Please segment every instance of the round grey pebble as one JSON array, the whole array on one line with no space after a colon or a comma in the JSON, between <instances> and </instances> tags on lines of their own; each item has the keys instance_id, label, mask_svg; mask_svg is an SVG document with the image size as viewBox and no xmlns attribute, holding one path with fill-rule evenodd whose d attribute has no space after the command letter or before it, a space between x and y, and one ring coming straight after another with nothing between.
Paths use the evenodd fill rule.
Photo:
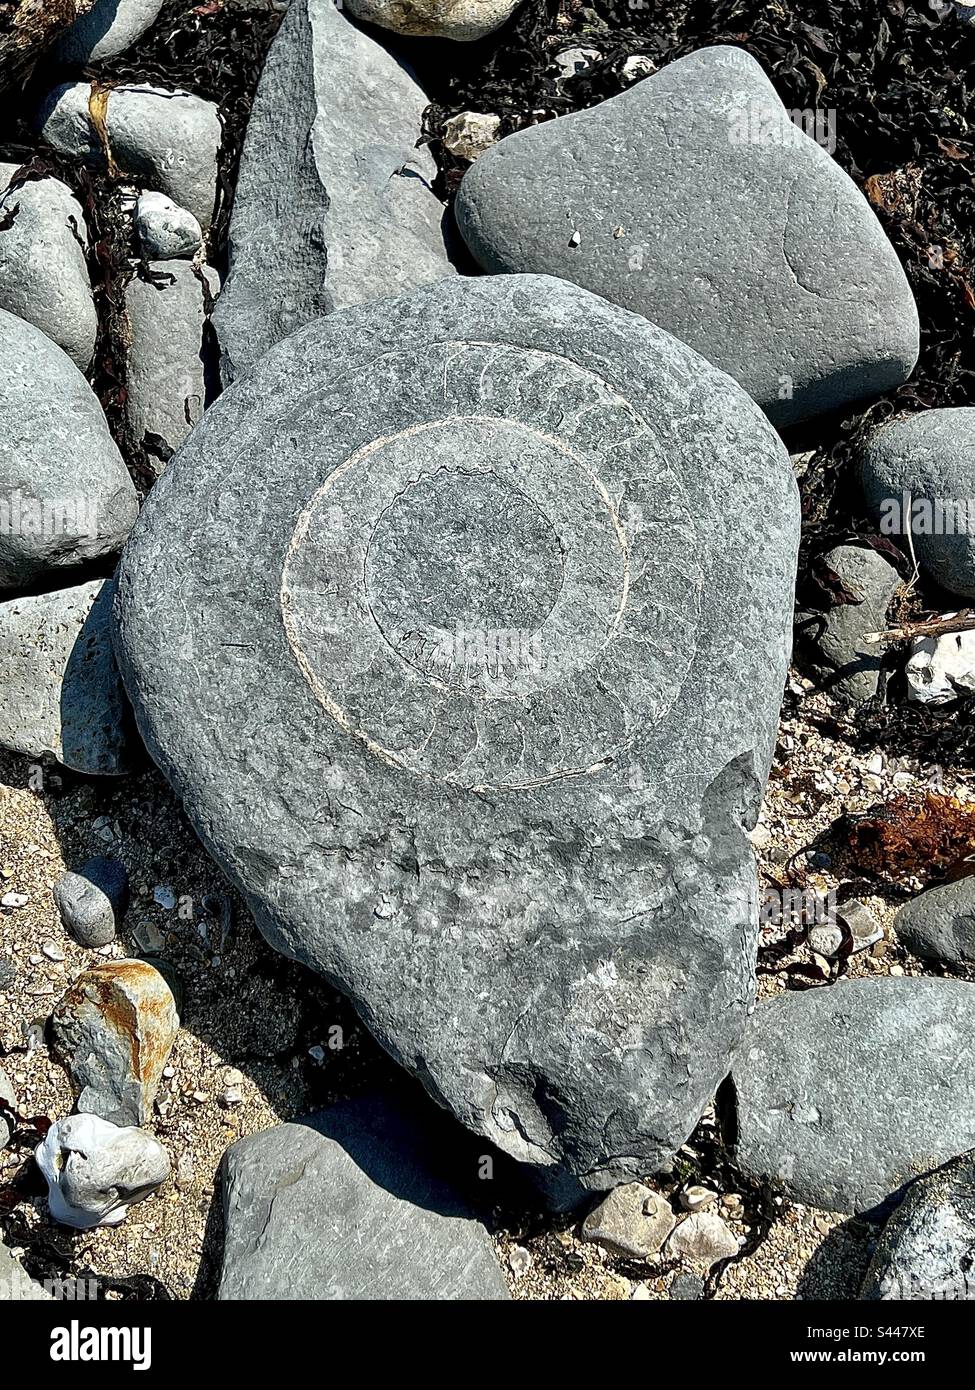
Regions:
<instances>
[{"instance_id":1,"label":"round grey pebble","mask_svg":"<svg viewBox=\"0 0 975 1390\"><path fill-rule=\"evenodd\" d=\"M79 872L66 872L56 884L52 893L65 927L82 946L96 948L109 944L115 937L118 923L124 911L128 895L128 878L125 868L118 860L101 856L88 861Z\"/></svg>"}]
</instances>

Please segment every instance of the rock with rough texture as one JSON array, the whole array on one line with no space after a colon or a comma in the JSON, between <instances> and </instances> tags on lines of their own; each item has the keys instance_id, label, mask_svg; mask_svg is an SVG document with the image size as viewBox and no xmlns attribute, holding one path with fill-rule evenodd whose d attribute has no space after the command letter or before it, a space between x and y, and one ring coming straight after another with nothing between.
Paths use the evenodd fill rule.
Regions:
<instances>
[{"instance_id":1,"label":"rock with rough texture","mask_svg":"<svg viewBox=\"0 0 975 1390\"><path fill-rule=\"evenodd\" d=\"M427 147L416 149L427 99L410 73L377 39L357 29L330 0L294 0L271 47L253 105L242 155L230 229L229 275L214 318L221 349L221 371L226 382L247 369L273 344L311 320L336 308L400 292L454 273L448 261L443 232L444 208L430 189L437 167Z\"/></svg>"},{"instance_id":2,"label":"rock with rough texture","mask_svg":"<svg viewBox=\"0 0 975 1390\"><path fill-rule=\"evenodd\" d=\"M139 197L135 209L134 224L143 254L150 262L193 257L202 245L202 229L196 217L161 193L147 192Z\"/></svg>"},{"instance_id":3,"label":"rock with rough texture","mask_svg":"<svg viewBox=\"0 0 975 1390\"><path fill-rule=\"evenodd\" d=\"M957 966L975 963L975 875L969 875L928 890L911 900L897 911L893 924L898 940L912 954L921 959L946 965Z\"/></svg>"},{"instance_id":4,"label":"rock with rough texture","mask_svg":"<svg viewBox=\"0 0 975 1390\"><path fill-rule=\"evenodd\" d=\"M909 377L918 356L919 327L916 307L897 256L863 195L821 146L795 126L759 65L740 48L716 47L697 51L593 108L511 134L477 160L463 178L455 206L461 232L479 263L491 272L535 271L561 276L640 313L688 344L738 380L780 427L894 387Z\"/></svg>"},{"instance_id":5,"label":"rock with rough texture","mask_svg":"<svg viewBox=\"0 0 975 1390\"><path fill-rule=\"evenodd\" d=\"M78 20L60 37L53 50L54 57L60 62L82 64L115 56L130 47L155 21L162 7L163 0L97 0L92 9Z\"/></svg>"},{"instance_id":6,"label":"rock with rough texture","mask_svg":"<svg viewBox=\"0 0 975 1390\"><path fill-rule=\"evenodd\" d=\"M475 160L496 142L501 120L497 115L479 113L471 111L463 111L448 120L444 126L443 144L450 153L470 161Z\"/></svg>"},{"instance_id":7,"label":"rock with rough texture","mask_svg":"<svg viewBox=\"0 0 975 1390\"><path fill-rule=\"evenodd\" d=\"M886 1222L859 1295L864 1300L916 1300L975 1301L975 1156L968 1154L912 1185L900 1205Z\"/></svg>"},{"instance_id":8,"label":"rock with rough texture","mask_svg":"<svg viewBox=\"0 0 975 1390\"><path fill-rule=\"evenodd\" d=\"M76 1114L55 1122L35 1152L36 1162L47 1182L50 1213L56 1222L80 1229L118 1225L123 1221L131 1205L144 1199L161 1186L171 1172L167 1150L152 1136L138 1127L120 1127L93 1114Z\"/></svg>"},{"instance_id":9,"label":"rock with rough texture","mask_svg":"<svg viewBox=\"0 0 975 1390\"><path fill-rule=\"evenodd\" d=\"M129 328L126 413L132 435L161 470L201 417L214 387L215 364L211 362L204 332L208 314L207 302L220 290L217 274L208 267L199 273L183 260L154 263L151 278L133 277L125 290L125 307Z\"/></svg>"},{"instance_id":10,"label":"rock with rough texture","mask_svg":"<svg viewBox=\"0 0 975 1390\"><path fill-rule=\"evenodd\" d=\"M82 206L64 183L54 177L34 178L9 186L21 165L0 162L0 307L34 324L67 353L82 372L91 363L97 332L97 319L86 262L87 232Z\"/></svg>"},{"instance_id":11,"label":"rock with rough texture","mask_svg":"<svg viewBox=\"0 0 975 1390\"><path fill-rule=\"evenodd\" d=\"M905 670L908 699L915 703L937 705L952 703L960 697L975 691L975 630L945 633L940 636L918 638L913 641Z\"/></svg>"},{"instance_id":12,"label":"rock with rough texture","mask_svg":"<svg viewBox=\"0 0 975 1390\"><path fill-rule=\"evenodd\" d=\"M582 1227L582 1239L597 1243L612 1254L625 1258L646 1259L656 1254L674 1229L675 1218L666 1198L641 1183L628 1183L614 1188L586 1218Z\"/></svg>"},{"instance_id":13,"label":"rock with rough texture","mask_svg":"<svg viewBox=\"0 0 975 1390\"><path fill-rule=\"evenodd\" d=\"M679 1256L699 1267L709 1271L719 1261L737 1256L739 1249L739 1240L718 1213L710 1210L691 1212L678 1224L667 1242L665 1253L670 1256Z\"/></svg>"},{"instance_id":14,"label":"rock with rough texture","mask_svg":"<svg viewBox=\"0 0 975 1390\"><path fill-rule=\"evenodd\" d=\"M217 158L223 130L216 105L182 90L156 87L146 84L126 84L111 88L104 101L103 122L115 168L134 182L169 196L175 203L191 212L206 230L213 216L217 178ZM57 151L96 167L107 167L105 150L99 130L98 98L88 83L80 82L59 85L48 95L39 113L37 124L41 137Z\"/></svg>"},{"instance_id":15,"label":"rock with rough texture","mask_svg":"<svg viewBox=\"0 0 975 1390\"><path fill-rule=\"evenodd\" d=\"M862 482L867 499L886 534L902 535L911 532L916 559L927 574L952 594L975 600L975 407L930 409L886 424L869 438L862 457Z\"/></svg>"},{"instance_id":16,"label":"rock with rough texture","mask_svg":"<svg viewBox=\"0 0 975 1390\"><path fill-rule=\"evenodd\" d=\"M818 679L834 698L850 704L862 703L876 695L884 650L883 646L864 640L869 636L885 629L887 611L901 581L898 571L874 550L852 546L840 546L829 552L822 561L839 582L844 597L852 601L839 602L826 613L803 611L797 615L798 633L808 650L807 663Z\"/></svg>"},{"instance_id":17,"label":"rock with rough texture","mask_svg":"<svg viewBox=\"0 0 975 1390\"><path fill-rule=\"evenodd\" d=\"M752 991L758 891L745 827L754 822L766 775L788 655L797 525L796 489L786 455L767 421L735 384L660 330L575 287L540 276L446 280L407 296L333 313L284 342L210 408L155 490L120 568L119 649L144 734L210 850L244 892L267 938L347 990L381 1043L467 1125L568 1188L560 1201L646 1174L671 1157L697 1121L739 1040Z\"/></svg>"},{"instance_id":18,"label":"rock with rough texture","mask_svg":"<svg viewBox=\"0 0 975 1390\"><path fill-rule=\"evenodd\" d=\"M98 856L85 863L79 872L65 872L53 887L53 896L64 926L81 945L94 949L107 945L115 938L117 927L127 904L129 888L128 876L123 863L110 857Z\"/></svg>"},{"instance_id":19,"label":"rock with rough texture","mask_svg":"<svg viewBox=\"0 0 975 1390\"><path fill-rule=\"evenodd\" d=\"M840 982L834 986L784 994L756 1008L731 1075L737 1095L738 1165L746 1176L776 1184L794 1200L829 1211L860 1212L875 1208L907 1182L975 1146L975 1056L970 1045L975 1022L975 985L936 978L897 977Z\"/></svg>"},{"instance_id":20,"label":"rock with rough texture","mask_svg":"<svg viewBox=\"0 0 975 1390\"><path fill-rule=\"evenodd\" d=\"M522 0L345 0L346 9L356 18L402 35L436 37L459 41L472 41L491 33L505 23L518 7Z\"/></svg>"},{"instance_id":21,"label":"rock with rough texture","mask_svg":"<svg viewBox=\"0 0 975 1390\"><path fill-rule=\"evenodd\" d=\"M164 977L145 960L105 960L82 973L60 1000L52 1016L52 1037L55 1051L68 1068L78 1092L78 1111L96 1115L117 1125L143 1125L149 1116L179 1025L175 999Z\"/></svg>"},{"instance_id":22,"label":"rock with rough texture","mask_svg":"<svg viewBox=\"0 0 975 1390\"><path fill-rule=\"evenodd\" d=\"M110 433L98 399L71 359L35 325L0 309L0 590L26 587L49 572L69 569L119 550L138 513L138 495Z\"/></svg>"},{"instance_id":23,"label":"rock with rough texture","mask_svg":"<svg viewBox=\"0 0 975 1390\"><path fill-rule=\"evenodd\" d=\"M225 1154L222 1171L226 1237L219 1300L507 1300L506 1286L489 1235L451 1185L444 1144L431 1141L441 1126L389 1097L369 1095L331 1107L299 1124L283 1124L237 1141Z\"/></svg>"},{"instance_id":24,"label":"rock with rough texture","mask_svg":"<svg viewBox=\"0 0 975 1390\"><path fill-rule=\"evenodd\" d=\"M131 715L119 676L112 647L111 617L114 582L96 580L71 588L0 602L0 747L34 758L50 755L69 768L87 775L123 775L132 769L137 755Z\"/></svg>"},{"instance_id":25,"label":"rock with rough texture","mask_svg":"<svg viewBox=\"0 0 975 1390\"><path fill-rule=\"evenodd\" d=\"M38 1282L29 1277L6 1243L0 1242L0 1301L49 1301L53 1296Z\"/></svg>"}]
</instances>

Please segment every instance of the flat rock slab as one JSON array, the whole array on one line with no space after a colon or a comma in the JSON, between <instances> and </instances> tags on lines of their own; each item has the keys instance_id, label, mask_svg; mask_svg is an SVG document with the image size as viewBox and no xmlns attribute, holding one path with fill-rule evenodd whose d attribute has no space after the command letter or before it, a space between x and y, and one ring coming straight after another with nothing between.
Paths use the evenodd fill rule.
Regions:
<instances>
[{"instance_id":1,"label":"flat rock slab","mask_svg":"<svg viewBox=\"0 0 975 1390\"><path fill-rule=\"evenodd\" d=\"M975 963L975 876L969 875L962 878L930 889L914 898L898 910L893 923L898 941L909 951L920 959L957 967Z\"/></svg>"},{"instance_id":2,"label":"flat rock slab","mask_svg":"<svg viewBox=\"0 0 975 1390\"><path fill-rule=\"evenodd\" d=\"M975 1156L968 1154L912 1185L885 1226L866 1275L860 1296L864 1300L917 1300L975 1301Z\"/></svg>"},{"instance_id":3,"label":"flat rock slab","mask_svg":"<svg viewBox=\"0 0 975 1390\"><path fill-rule=\"evenodd\" d=\"M132 720L112 650L111 613L115 588L112 582L96 580L68 589L12 599L0 604L0 747L34 758L50 755L73 770L90 775L122 775L133 769L136 743Z\"/></svg>"},{"instance_id":4,"label":"flat rock slab","mask_svg":"<svg viewBox=\"0 0 975 1390\"><path fill-rule=\"evenodd\" d=\"M545 272L569 279L649 318L732 374L780 427L885 390L907 379L918 357L918 314L901 264L865 198L821 146L795 126L758 63L742 50L716 46L695 52L592 109L513 133L482 155L463 178L455 206L461 232L480 265L493 272Z\"/></svg>"},{"instance_id":5,"label":"flat rock slab","mask_svg":"<svg viewBox=\"0 0 975 1390\"><path fill-rule=\"evenodd\" d=\"M867 499L886 534L913 534L914 551L921 567L950 593L975 600L975 406L929 410L888 423L870 437L862 458L862 480Z\"/></svg>"},{"instance_id":6,"label":"flat rock slab","mask_svg":"<svg viewBox=\"0 0 975 1390\"><path fill-rule=\"evenodd\" d=\"M216 105L185 91L130 83L109 89L100 118L116 168L140 185L163 193L195 216L205 230L210 225L216 196L217 160L223 130ZM41 137L57 151L99 168L107 167L105 144L99 129L99 95L88 82L64 83L48 94L35 121Z\"/></svg>"},{"instance_id":7,"label":"flat rock slab","mask_svg":"<svg viewBox=\"0 0 975 1390\"><path fill-rule=\"evenodd\" d=\"M445 1179L444 1146L431 1144L423 1120L387 1097L370 1096L331 1107L301 1124L284 1124L238 1141L225 1154L222 1172L226 1237L219 1300L506 1300L507 1288L490 1239L484 1227Z\"/></svg>"},{"instance_id":8,"label":"flat rock slab","mask_svg":"<svg viewBox=\"0 0 975 1390\"><path fill-rule=\"evenodd\" d=\"M50 572L64 571L119 550L138 513L138 495L109 430L101 405L77 366L39 327L0 309L0 590L31 586Z\"/></svg>"},{"instance_id":9,"label":"flat rock slab","mask_svg":"<svg viewBox=\"0 0 975 1390\"><path fill-rule=\"evenodd\" d=\"M205 266L200 272L182 260L174 259L153 264L151 276L133 276L125 290L125 309L129 331L126 412L131 433L160 471L202 415L216 384L216 363L211 361L205 337L208 307L220 289L216 272Z\"/></svg>"},{"instance_id":10,"label":"flat rock slab","mask_svg":"<svg viewBox=\"0 0 975 1390\"><path fill-rule=\"evenodd\" d=\"M21 166L6 162L0 165L0 224L8 224L0 234L0 307L33 323L64 350L82 372L91 363L97 332L97 319L87 267L87 231L82 206L63 182L52 177L19 181L10 187Z\"/></svg>"},{"instance_id":11,"label":"flat rock slab","mask_svg":"<svg viewBox=\"0 0 975 1390\"><path fill-rule=\"evenodd\" d=\"M430 189L437 169L429 150L416 148L427 98L406 67L377 39L359 30L331 0L294 0L271 47L253 104L241 160L230 230L229 276L214 318L222 354L221 369L225 382L251 366L268 347L316 317L335 308L405 291L455 272L448 261L442 226L446 210Z\"/></svg>"},{"instance_id":12,"label":"flat rock slab","mask_svg":"<svg viewBox=\"0 0 975 1390\"><path fill-rule=\"evenodd\" d=\"M875 1208L907 1182L975 1146L975 986L966 982L916 977L853 981L781 996L756 1008L732 1072L738 1111L737 1163L747 1176L775 1183L794 1200L827 1210L856 1213Z\"/></svg>"},{"instance_id":13,"label":"flat rock slab","mask_svg":"<svg viewBox=\"0 0 975 1390\"><path fill-rule=\"evenodd\" d=\"M243 891L270 941L346 989L380 1042L467 1125L569 1188L560 1202L647 1172L682 1144L729 1065L752 994L757 912L754 860L742 827L754 821L769 761L789 649L797 525L797 493L786 453L765 418L735 384L659 329L575 287L540 276L445 280L408 296L335 312L282 343L209 409L154 491L120 567L119 651L142 731L208 847Z\"/></svg>"}]
</instances>

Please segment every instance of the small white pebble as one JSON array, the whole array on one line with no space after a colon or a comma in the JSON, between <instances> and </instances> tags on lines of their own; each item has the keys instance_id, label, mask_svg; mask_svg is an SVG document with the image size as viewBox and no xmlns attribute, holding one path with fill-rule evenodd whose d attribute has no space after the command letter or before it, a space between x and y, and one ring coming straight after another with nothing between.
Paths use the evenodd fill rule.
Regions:
<instances>
[{"instance_id":1,"label":"small white pebble","mask_svg":"<svg viewBox=\"0 0 975 1390\"><path fill-rule=\"evenodd\" d=\"M532 1259L530 1252L523 1247L517 1245L512 1247L508 1260L509 1266L517 1279L522 1278L531 1267Z\"/></svg>"},{"instance_id":2,"label":"small white pebble","mask_svg":"<svg viewBox=\"0 0 975 1390\"><path fill-rule=\"evenodd\" d=\"M11 909L19 908L24 906L29 902L29 895L12 892L7 892L0 900L0 906Z\"/></svg>"}]
</instances>

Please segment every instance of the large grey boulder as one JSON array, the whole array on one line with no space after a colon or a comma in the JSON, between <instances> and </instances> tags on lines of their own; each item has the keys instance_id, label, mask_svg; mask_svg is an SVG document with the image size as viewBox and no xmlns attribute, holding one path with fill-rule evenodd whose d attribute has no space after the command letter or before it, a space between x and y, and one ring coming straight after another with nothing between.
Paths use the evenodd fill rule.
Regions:
<instances>
[{"instance_id":1,"label":"large grey boulder","mask_svg":"<svg viewBox=\"0 0 975 1390\"><path fill-rule=\"evenodd\" d=\"M915 956L944 965L959 966L975 963L975 876L969 875L954 881L932 888L914 898L899 909L894 919L894 926L898 940Z\"/></svg>"},{"instance_id":2,"label":"large grey boulder","mask_svg":"<svg viewBox=\"0 0 975 1390\"><path fill-rule=\"evenodd\" d=\"M862 703L876 695L884 648L865 639L886 629L886 613L901 581L898 571L874 550L853 546L839 546L823 556L823 563L838 580L848 602L839 602L825 613L803 611L797 615L797 627L808 649L808 665L834 698L849 704Z\"/></svg>"},{"instance_id":3,"label":"large grey boulder","mask_svg":"<svg viewBox=\"0 0 975 1390\"><path fill-rule=\"evenodd\" d=\"M142 731L208 847L243 891L268 939L346 989L380 1042L466 1124L567 1187L562 1200L644 1174L669 1158L697 1121L739 1040L752 991L757 914L754 862L744 831L755 819L770 757L788 654L797 531L797 495L788 459L767 421L735 384L659 329L573 286L539 276L446 280L407 296L335 312L280 344L209 409L154 491L120 566L119 651Z\"/></svg>"},{"instance_id":4,"label":"large grey boulder","mask_svg":"<svg viewBox=\"0 0 975 1390\"><path fill-rule=\"evenodd\" d=\"M780 996L756 1009L731 1073L737 1097L737 1164L747 1176L776 1184L796 1201L828 1210L859 1212L876 1207L910 1180L975 1146L975 1055L970 1044L975 1022L975 985L944 979L898 977L852 981Z\"/></svg>"},{"instance_id":5,"label":"large grey boulder","mask_svg":"<svg viewBox=\"0 0 975 1390\"><path fill-rule=\"evenodd\" d=\"M439 1137L434 1143L427 1117L386 1096L369 1095L331 1107L301 1123L283 1124L237 1141L225 1154L222 1167L225 1246L219 1300L377 1300L504 1300L509 1296L489 1235L450 1182L449 1150Z\"/></svg>"},{"instance_id":6,"label":"large grey boulder","mask_svg":"<svg viewBox=\"0 0 975 1390\"><path fill-rule=\"evenodd\" d=\"M32 178L10 189L10 182L21 166L11 163L0 164L0 307L33 323L66 352L82 372L88 368L93 354L97 331L97 320L86 263L87 229L81 205L64 183L54 177Z\"/></svg>"},{"instance_id":7,"label":"large grey boulder","mask_svg":"<svg viewBox=\"0 0 975 1390\"><path fill-rule=\"evenodd\" d=\"M105 101L104 124L108 144L116 169L140 185L166 194L178 205L189 210L205 230L210 225L216 196L217 164L222 128L216 105L182 90L156 87L146 84L128 84L110 88ZM87 82L61 84L47 96L38 114L37 125L41 137L56 150L96 167L107 168L107 154L92 109L94 90Z\"/></svg>"},{"instance_id":8,"label":"large grey boulder","mask_svg":"<svg viewBox=\"0 0 975 1390\"><path fill-rule=\"evenodd\" d=\"M522 0L346 0L346 8L357 18L404 35L447 38L456 41L469 41L478 39L500 27L518 7Z\"/></svg>"},{"instance_id":9,"label":"large grey boulder","mask_svg":"<svg viewBox=\"0 0 975 1390\"><path fill-rule=\"evenodd\" d=\"M912 535L914 551L921 568L948 591L967 599L975 599L975 407L933 409L890 422L871 435L862 457L862 478L865 494L885 534Z\"/></svg>"},{"instance_id":10,"label":"large grey boulder","mask_svg":"<svg viewBox=\"0 0 975 1390\"><path fill-rule=\"evenodd\" d=\"M216 363L211 362L205 332L208 313L207 299L219 293L217 273L207 266L199 271L181 259L154 263L151 276L133 276L125 290L125 310L129 329L126 412L132 436L162 468L201 417L215 384Z\"/></svg>"},{"instance_id":11,"label":"large grey boulder","mask_svg":"<svg viewBox=\"0 0 975 1390\"><path fill-rule=\"evenodd\" d=\"M268 347L312 319L335 308L406 290L454 273L448 261L442 227L445 210L430 188L437 167L427 148L416 149L427 98L406 67L376 39L356 28L331 0L294 0L271 47L253 105L242 155L230 229L229 275L214 317L222 354L221 369L225 382L251 366Z\"/></svg>"},{"instance_id":12,"label":"large grey boulder","mask_svg":"<svg viewBox=\"0 0 975 1390\"><path fill-rule=\"evenodd\" d=\"M91 10L80 18L63 34L54 47L53 56L60 62L82 64L115 56L131 46L155 21L162 7L163 0L96 0Z\"/></svg>"},{"instance_id":13,"label":"large grey boulder","mask_svg":"<svg viewBox=\"0 0 975 1390\"><path fill-rule=\"evenodd\" d=\"M114 587L111 581L94 580L69 589L16 598L0 603L0 747L34 758L50 755L66 766L84 774L122 775L132 769L134 730L112 651L111 620Z\"/></svg>"},{"instance_id":14,"label":"large grey boulder","mask_svg":"<svg viewBox=\"0 0 975 1390\"><path fill-rule=\"evenodd\" d=\"M920 1300L975 1301L975 1158L968 1154L912 1185L900 1205L886 1223L862 1286L860 1297L865 1300Z\"/></svg>"},{"instance_id":15,"label":"large grey boulder","mask_svg":"<svg viewBox=\"0 0 975 1390\"><path fill-rule=\"evenodd\" d=\"M29 586L48 572L66 570L119 550L138 513L138 496L109 429L97 397L70 358L34 324L0 310L0 590Z\"/></svg>"},{"instance_id":16,"label":"large grey boulder","mask_svg":"<svg viewBox=\"0 0 975 1390\"><path fill-rule=\"evenodd\" d=\"M716 47L697 51L594 108L511 134L481 156L464 176L455 205L461 232L480 264L492 272L539 271L564 277L640 313L681 339L738 380L780 427L892 387L907 379L918 357L918 314L901 265L867 201L821 146L794 125L758 63L741 49Z\"/></svg>"}]
</instances>

